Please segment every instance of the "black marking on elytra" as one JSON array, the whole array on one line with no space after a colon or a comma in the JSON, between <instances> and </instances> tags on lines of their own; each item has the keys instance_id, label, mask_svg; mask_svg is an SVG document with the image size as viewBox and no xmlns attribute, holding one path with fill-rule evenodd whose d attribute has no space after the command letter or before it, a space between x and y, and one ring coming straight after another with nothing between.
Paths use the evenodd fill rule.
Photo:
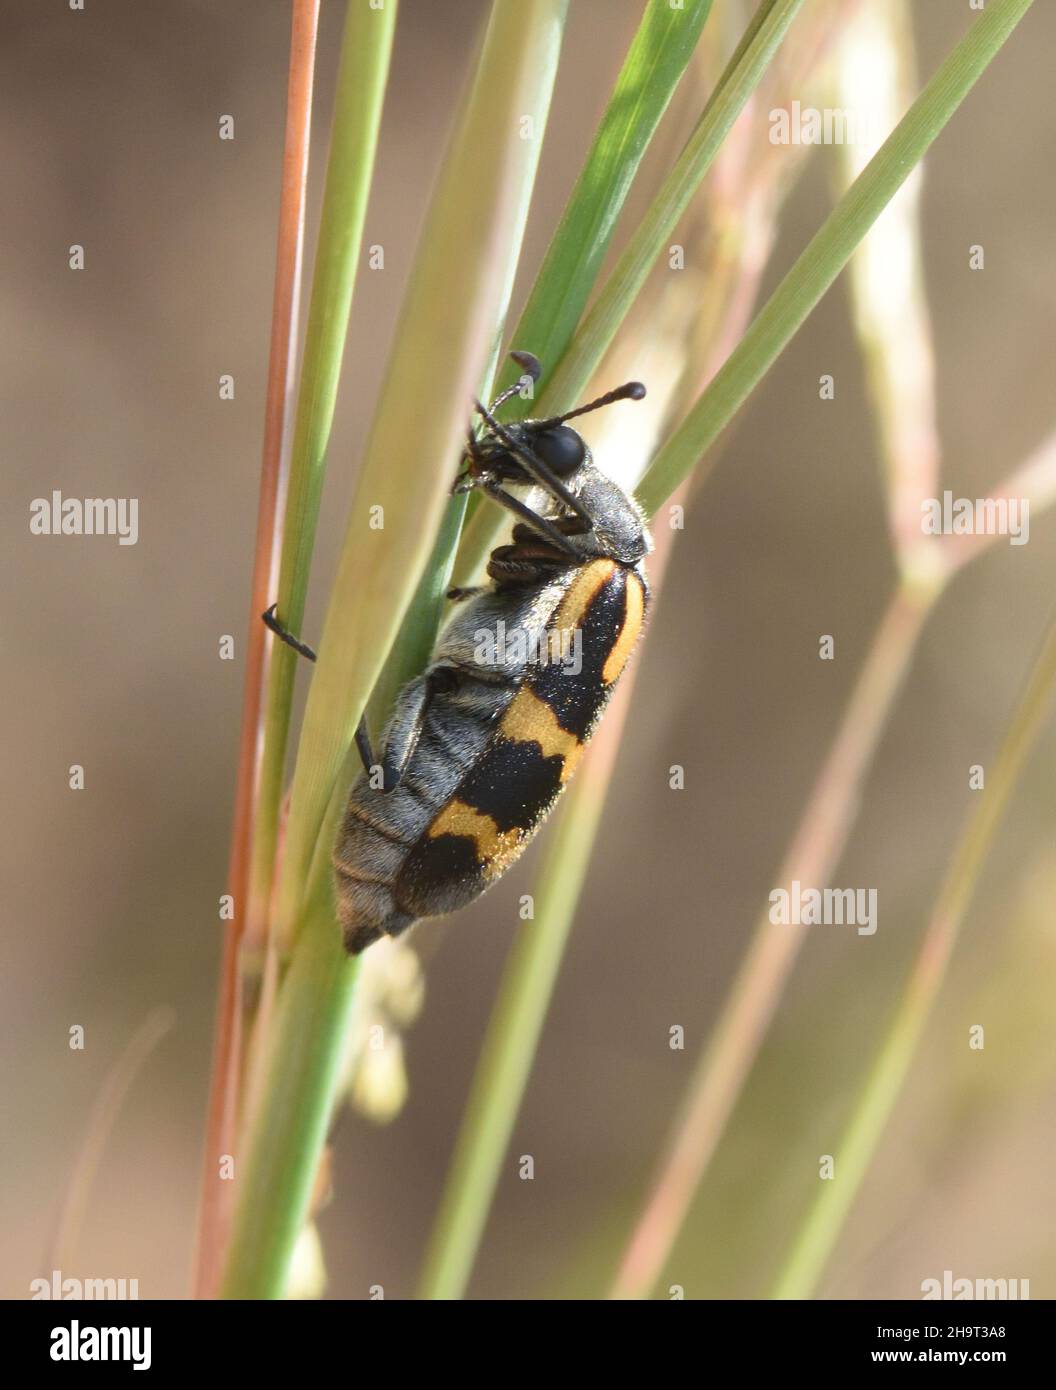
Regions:
<instances>
[{"instance_id":1,"label":"black marking on elytra","mask_svg":"<svg viewBox=\"0 0 1056 1390\"><path fill-rule=\"evenodd\" d=\"M554 800L561 787L561 776L564 760L560 753L544 757L536 741L512 741L499 735L476 765L469 771L455 793L458 799L493 819L500 831L532 828Z\"/></svg>"},{"instance_id":2,"label":"black marking on elytra","mask_svg":"<svg viewBox=\"0 0 1056 1390\"><path fill-rule=\"evenodd\" d=\"M422 836L401 868L395 887L395 894L401 908L418 916L428 916L447 911L470 901L479 894L484 882L482 866L478 858L475 839L463 835L443 834L432 839Z\"/></svg>"},{"instance_id":3,"label":"black marking on elytra","mask_svg":"<svg viewBox=\"0 0 1056 1390\"><path fill-rule=\"evenodd\" d=\"M603 668L622 631L626 615L626 585L634 581L623 567L618 566L593 597L580 621L582 652L582 670L576 676L559 660L539 667L528 683L530 690L553 711L561 728L583 741L587 739L611 691L602 678Z\"/></svg>"}]
</instances>

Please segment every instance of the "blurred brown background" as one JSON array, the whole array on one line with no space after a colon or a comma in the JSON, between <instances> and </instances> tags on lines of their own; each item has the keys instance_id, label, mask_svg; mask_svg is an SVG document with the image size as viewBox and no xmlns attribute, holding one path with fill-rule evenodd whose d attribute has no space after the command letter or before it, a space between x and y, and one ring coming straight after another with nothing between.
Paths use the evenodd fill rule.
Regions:
<instances>
[{"instance_id":1,"label":"blurred brown background","mask_svg":"<svg viewBox=\"0 0 1056 1390\"><path fill-rule=\"evenodd\" d=\"M95 1094L149 1009L171 1003L177 1022L135 1084L108 1143L69 1275L139 1277L141 1296L180 1296L188 1290L243 668L216 658L219 634L244 634L255 519L288 47L286 3L91 0L83 15L58 4L2 4L3 279L6 751L4 861L2 1295L21 1299L48 1268L48 1243ZM873 430L841 279L750 402L686 525L655 620L601 840L472 1287L475 1296L597 1295L640 1201L644 1181L773 878L892 582ZM958 579L931 622L874 769L836 884L878 887L880 927L872 939L831 927L812 931L769 1040L668 1271L692 1298L766 1293L900 988L969 800L967 766L990 761L1052 604L1056 517L1035 515L1027 547L999 545ZM1030 1277L1033 1297L1056 1295L1052 990L1056 732L1039 743L989 864L931 1030L822 1290L827 1297L915 1297L928 1276ZM1056 112L1050 99L1056 8L1037 4L927 159L924 251L935 330L946 485L974 498L1020 462L1054 426ZM333 1202L321 1220L333 1297L410 1294L509 937L510 906L529 885L537 850L491 896L448 928L432 927L425 1011L408 1038L409 1103L388 1129L348 1115L338 1133ZM386 245L386 272L359 278L306 632L317 635L353 475L433 172L485 7L481 0L403 0L366 242ZM523 265L535 271L640 13L636 0L574 0ZM140 542L30 536L28 503L55 487L67 495L140 498ZM815 156L787 209L767 286L785 269L832 201L826 160ZM931 72L970 19L966 0L916 5L920 69ZM343 7L323 4L315 128L324 149ZM536 1181L519 1182L514 1157L534 1153ZM837 375L836 401L818 402L820 372ZM962 1042L975 1021L988 1027L985 1053ZM836 635L836 662L818 662L820 632ZM969 244L986 246L986 272L968 271ZM668 791L667 768L686 765L686 791ZM73 242L87 247L84 273L66 268ZM236 140L217 140L220 114L235 115ZM86 767L86 790L67 789L69 764ZM686 1052L667 1048L672 1023L686 1027ZM235 401L217 399L221 373L236 377ZM322 153L312 162L313 215L321 189ZM67 1047L72 1025L87 1029L83 1053Z\"/></svg>"}]
</instances>

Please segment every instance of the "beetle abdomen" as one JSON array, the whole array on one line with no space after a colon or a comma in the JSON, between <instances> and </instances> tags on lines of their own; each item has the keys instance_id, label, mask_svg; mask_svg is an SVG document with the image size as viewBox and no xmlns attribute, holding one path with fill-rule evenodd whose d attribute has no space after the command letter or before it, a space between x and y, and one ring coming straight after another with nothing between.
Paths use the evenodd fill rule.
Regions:
<instances>
[{"instance_id":1,"label":"beetle abdomen","mask_svg":"<svg viewBox=\"0 0 1056 1390\"><path fill-rule=\"evenodd\" d=\"M535 666L505 709L492 739L411 848L393 887L400 910L419 917L438 915L465 905L497 880L522 853L571 776L640 633L645 611L645 585L641 573L601 558L579 570L554 613L549 633L579 633L579 642L553 643L551 650L572 650L575 661L551 661Z\"/></svg>"},{"instance_id":2,"label":"beetle abdomen","mask_svg":"<svg viewBox=\"0 0 1056 1390\"><path fill-rule=\"evenodd\" d=\"M353 786L333 858L338 887L337 906L348 950L356 954L383 934L398 935L422 914L403 904L397 886L408 857L443 805L453 794L493 737L496 721L515 693L513 685L499 687L470 679L472 690L453 695L438 695L427 712L419 742L398 785L390 793L373 789L367 776L361 776Z\"/></svg>"},{"instance_id":3,"label":"beetle abdomen","mask_svg":"<svg viewBox=\"0 0 1056 1390\"><path fill-rule=\"evenodd\" d=\"M398 785L390 793L371 789L365 777L354 785L335 857L339 911L349 951L359 952L382 934L397 935L419 918L447 914L471 902L497 880L525 849L570 778L640 634L644 618L647 594L643 572L601 557L585 564L574 573L546 625L546 658L533 661L520 681L497 683L465 675L458 691L437 694L425 715L421 736Z\"/></svg>"}]
</instances>

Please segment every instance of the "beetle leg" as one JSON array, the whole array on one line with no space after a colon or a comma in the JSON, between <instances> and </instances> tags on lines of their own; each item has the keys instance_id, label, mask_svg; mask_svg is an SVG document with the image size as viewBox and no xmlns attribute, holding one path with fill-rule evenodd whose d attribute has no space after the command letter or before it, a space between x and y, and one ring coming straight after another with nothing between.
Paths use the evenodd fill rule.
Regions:
<instances>
[{"instance_id":1,"label":"beetle leg","mask_svg":"<svg viewBox=\"0 0 1056 1390\"><path fill-rule=\"evenodd\" d=\"M317 654L312 648L293 636L282 624L275 612L277 605L273 603L262 616L262 620L271 632L300 655L314 663L317 659ZM354 735L354 740L364 767L368 773L375 764L365 713L361 717Z\"/></svg>"},{"instance_id":2,"label":"beetle leg","mask_svg":"<svg viewBox=\"0 0 1056 1390\"><path fill-rule=\"evenodd\" d=\"M536 454L521 443L478 401L474 404L476 410L488 424L490 430L501 442L507 451L539 486L543 487L569 510L581 518L589 529L593 529L593 519L583 504Z\"/></svg>"},{"instance_id":3,"label":"beetle leg","mask_svg":"<svg viewBox=\"0 0 1056 1390\"><path fill-rule=\"evenodd\" d=\"M295 637L285 627L277 617L276 612L277 604L272 604L262 615L262 619L266 627L284 643L302 656L314 663L317 659L317 654L312 648Z\"/></svg>"},{"instance_id":4,"label":"beetle leg","mask_svg":"<svg viewBox=\"0 0 1056 1390\"><path fill-rule=\"evenodd\" d=\"M557 549L578 561L582 558L579 553L553 522L539 515L524 503L504 490L496 482L483 482L481 486L486 495L518 516L536 531L546 536Z\"/></svg>"},{"instance_id":5,"label":"beetle leg","mask_svg":"<svg viewBox=\"0 0 1056 1390\"><path fill-rule=\"evenodd\" d=\"M419 740L431 699L437 692L450 689L460 677L453 667L440 665L412 681L401 691L390 723L385 746L381 753L382 791L387 794L397 787L411 759Z\"/></svg>"},{"instance_id":6,"label":"beetle leg","mask_svg":"<svg viewBox=\"0 0 1056 1390\"><path fill-rule=\"evenodd\" d=\"M400 693L389 726L384 747L381 751L382 784L380 790L387 794L396 788L419 740L428 696L427 678L422 676L408 684Z\"/></svg>"},{"instance_id":7,"label":"beetle leg","mask_svg":"<svg viewBox=\"0 0 1056 1390\"><path fill-rule=\"evenodd\" d=\"M357 726L354 736L354 741L365 771L369 774L376 764L371 744L365 711Z\"/></svg>"}]
</instances>

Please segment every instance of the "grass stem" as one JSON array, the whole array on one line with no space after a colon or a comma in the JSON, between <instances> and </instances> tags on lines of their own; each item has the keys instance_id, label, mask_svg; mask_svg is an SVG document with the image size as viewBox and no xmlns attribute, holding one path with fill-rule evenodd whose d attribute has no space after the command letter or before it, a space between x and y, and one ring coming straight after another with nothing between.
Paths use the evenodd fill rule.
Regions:
<instances>
[{"instance_id":1,"label":"grass stem","mask_svg":"<svg viewBox=\"0 0 1056 1390\"><path fill-rule=\"evenodd\" d=\"M836 1178L821 1182L776 1285L774 1297L782 1299L809 1299L841 1232L901 1092L932 1007L941 988L966 913L1002 819L1030 751L1041 730L1056 686L1056 621L1052 620L1000 749L950 863L899 1004L867 1078L844 1135L835 1150Z\"/></svg>"},{"instance_id":2,"label":"grass stem","mask_svg":"<svg viewBox=\"0 0 1056 1390\"><path fill-rule=\"evenodd\" d=\"M231 1188L217 1179L216 1156L234 1149L243 1030L242 949L246 934L263 934L263 924L248 921L250 857L260 778L261 730L270 649L260 617L277 587L277 557L284 497L282 458L287 412L295 370L299 276L303 247L311 113L319 0L296 0L293 8L286 119L257 526L247 637L237 776L226 887L236 908L225 930L206 1131L194 1273L194 1294L201 1299L215 1291L221 1253L229 1223Z\"/></svg>"}]
</instances>

